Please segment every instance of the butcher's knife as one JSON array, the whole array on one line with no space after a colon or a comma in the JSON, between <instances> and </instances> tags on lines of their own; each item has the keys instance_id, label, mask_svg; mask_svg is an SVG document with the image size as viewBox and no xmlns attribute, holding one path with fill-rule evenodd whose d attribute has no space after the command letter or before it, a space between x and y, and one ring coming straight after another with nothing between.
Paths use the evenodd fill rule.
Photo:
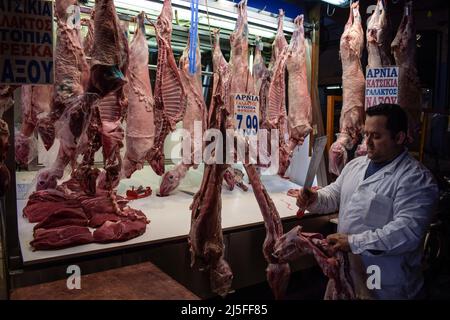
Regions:
<instances>
[{"instance_id":1,"label":"butcher's knife","mask_svg":"<svg viewBox=\"0 0 450 320\"><path fill-rule=\"evenodd\" d=\"M322 137L317 137L314 141L312 156L309 163L308 169L305 180L303 186L303 190L306 192L310 192L310 191L320 163L323 156L324 149L327 142L327 136L320 136ZM304 210L300 210L296 213L298 217L302 217L304 214Z\"/></svg>"}]
</instances>

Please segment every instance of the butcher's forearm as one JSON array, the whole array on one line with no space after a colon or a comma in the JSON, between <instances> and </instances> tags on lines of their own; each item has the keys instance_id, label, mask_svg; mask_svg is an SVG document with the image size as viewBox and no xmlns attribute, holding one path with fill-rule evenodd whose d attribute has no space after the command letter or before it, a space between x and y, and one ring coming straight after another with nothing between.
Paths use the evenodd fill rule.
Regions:
<instances>
[{"instance_id":1,"label":"butcher's forearm","mask_svg":"<svg viewBox=\"0 0 450 320\"><path fill-rule=\"evenodd\" d=\"M310 205L306 208L309 212L323 214L335 212L338 210L340 201L340 180L337 181L317 191L318 193L317 201Z\"/></svg>"}]
</instances>

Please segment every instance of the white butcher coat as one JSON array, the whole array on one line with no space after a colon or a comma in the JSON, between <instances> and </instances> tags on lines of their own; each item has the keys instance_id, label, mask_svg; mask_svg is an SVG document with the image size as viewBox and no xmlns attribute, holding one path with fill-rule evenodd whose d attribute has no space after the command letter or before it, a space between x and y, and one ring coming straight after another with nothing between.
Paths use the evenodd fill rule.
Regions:
<instances>
[{"instance_id":1,"label":"white butcher coat","mask_svg":"<svg viewBox=\"0 0 450 320\"><path fill-rule=\"evenodd\" d=\"M433 215L433 209L437 202L438 196L438 188L430 172L419 162L412 157L405 151L390 163L365 180L364 176L370 160L366 156L356 158L347 164L335 182L323 188L318 191L318 201L308 207L308 211L315 213L325 213L334 212L339 209L338 232L349 234L349 242L352 253L360 255L365 270L372 265L377 265L380 269L381 288L369 290L373 297L380 299L410 299L416 297L423 285L423 276L421 271L422 241ZM368 276L372 275L374 271L369 271Z\"/></svg>"}]
</instances>

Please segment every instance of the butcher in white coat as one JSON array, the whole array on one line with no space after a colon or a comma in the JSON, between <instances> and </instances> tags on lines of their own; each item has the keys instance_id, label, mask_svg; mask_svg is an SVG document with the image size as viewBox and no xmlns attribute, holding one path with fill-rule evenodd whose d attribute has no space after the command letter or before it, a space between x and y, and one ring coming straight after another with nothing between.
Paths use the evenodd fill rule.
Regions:
<instances>
[{"instance_id":1,"label":"butcher in white coat","mask_svg":"<svg viewBox=\"0 0 450 320\"><path fill-rule=\"evenodd\" d=\"M366 110L365 132L367 139L367 156L356 158L347 164L335 182L317 191L300 190L296 203L302 209L306 209L312 213L329 213L339 210L337 233L328 236L327 239L334 249L350 252L360 257L368 279L361 282L367 285L372 297L379 299L414 299L424 297L423 276L421 270L422 242L432 218L438 195L438 188L430 172L409 154L405 147L408 131L406 114L398 105L382 104Z\"/></svg>"}]
</instances>

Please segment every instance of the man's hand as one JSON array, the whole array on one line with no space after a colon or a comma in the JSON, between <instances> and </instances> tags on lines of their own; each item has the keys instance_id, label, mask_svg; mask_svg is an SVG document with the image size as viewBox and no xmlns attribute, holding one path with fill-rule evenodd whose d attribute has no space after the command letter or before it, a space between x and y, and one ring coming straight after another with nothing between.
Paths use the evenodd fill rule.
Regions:
<instances>
[{"instance_id":1,"label":"man's hand","mask_svg":"<svg viewBox=\"0 0 450 320\"><path fill-rule=\"evenodd\" d=\"M334 233L336 234L331 234L327 236L327 242L331 245L331 249L335 252L339 250L341 251L348 252L350 251L350 246L348 240L348 236L347 234L339 233Z\"/></svg>"},{"instance_id":2,"label":"man's hand","mask_svg":"<svg viewBox=\"0 0 450 320\"><path fill-rule=\"evenodd\" d=\"M305 188L303 188L298 190L297 200L296 203L299 208L299 211L303 211L307 209L307 207L311 205L318 200L318 195L317 190Z\"/></svg>"}]
</instances>

